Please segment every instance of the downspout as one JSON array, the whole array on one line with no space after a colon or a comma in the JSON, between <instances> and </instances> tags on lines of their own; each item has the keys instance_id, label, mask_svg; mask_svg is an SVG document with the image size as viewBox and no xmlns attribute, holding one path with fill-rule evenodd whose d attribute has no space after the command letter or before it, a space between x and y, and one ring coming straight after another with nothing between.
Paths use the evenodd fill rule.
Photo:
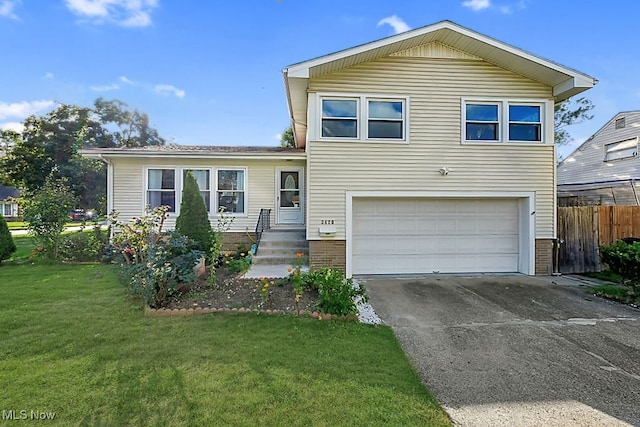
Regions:
<instances>
[{"instance_id":1,"label":"downspout","mask_svg":"<svg viewBox=\"0 0 640 427\"><path fill-rule=\"evenodd\" d=\"M637 192L635 186L635 180L633 177L630 181L634 196L636 203L637 206L640 205Z\"/></svg>"},{"instance_id":2,"label":"downspout","mask_svg":"<svg viewBox=\"0 0 640 427\"><path fill-rule=\"evenodd\" d=\"M106 210L109 215L113 210L113 167L112 163L101 154L98 155L99 160L107 165L107 205Z\"/></svg>"},{"instance_id":3,"label":"downspout","mask_svg":"<svg viewBox=\"0 0 640 427\"><path fill-rule=\"evenodd\" d=\"M106 187L107 199L106 214L109 215L113 212L114 207L113 200L113 164L101 154L97 155L99 160L106 164L107 168L107 189ZM113 238L114 231L110 224L108 228L109 238Z\"/></svg>"}]
</instances>

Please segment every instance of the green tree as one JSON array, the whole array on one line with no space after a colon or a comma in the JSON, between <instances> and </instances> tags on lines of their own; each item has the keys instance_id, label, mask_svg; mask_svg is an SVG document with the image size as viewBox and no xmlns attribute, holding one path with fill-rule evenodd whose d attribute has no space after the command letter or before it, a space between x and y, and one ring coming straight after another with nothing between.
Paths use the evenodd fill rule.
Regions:
<instances>
[{"instance_id":1,"label":"green tree","mask_svg":"<svg viewBox=\"0 0 640 427\"><path fill-rule=\"evenodd\" d=\"M167 142L159 136L158 131L150 126L148 114L134 110L129 110L127 104L118 100L105 100L99 97L94 104L94 111L103 127L114 129L96 146L109 147L138 147L163 145Z\"/></svg>"},{"instance_id":2,"label":"green tree","mask_svg":"<svg viewBox=\"0 0 640 427\"><path fill-rule=\"evenodd\" d=\"M565 127L585 122L584 121L593 119L593 115L589 112L595 107L591 101L583 96L574 100L570 99L561 102L555 105L554 112L554 121L555 143L561 145L571 141L570 134Z\"/></svg>"},{"instance_id":3,"label":"green tree","mask_svg":"<svg viewBox=\"0 0 640 427\"><path fill-rule=\"evenodd\" d=\"M103 163L93 159L84 158L78 154L79 149L86 147L136 147L148 145L161 145L165 143L156 130L149 126L149 120L146 114L129 110L126 104L116 100L108 101L99 98L95 103L94 109L62 104L52 111L39 117L32 116L25 119L23 132L19 134L6 131L0 134L0 142L7 155L0 160L0 183L33 192L44 185L45 177L51 175L57 179L65 178L72 192L77 196L79 205L85 208L101 208L106 198L106 168Z\"/></svg>"},{"instance_id":4,"label":"green tree","mask_svg":"<svg viewBox=\"0 0 640 427\"><path fill-rule=\"evenodd\" d=\"M45 249L48 257L52 259L57 259L60 240L65 225L69 218L69 212L74 206L76 202L76 197L66 186L64 180L57 179L51 175L45 179L43 186L33 192L29 192L21 201L24 221L28 223L28 228L35 241Z\"/></svg>"},{"instance_id":5,"label":"green tree","mask_svg":"<svg viewBox=\"0 0 640 427\"><path fill-rule=\"evenodd\" d=\"M196 180L190 171L186 175L180 210L180 214L176 220L176 231L185 236L189 237L197 243L197 249L208 253L211 246L212 238L212 230L204 200L201 194Z\"/></svg>"},{"instance_id":6,"label":"green tree","mask_svg":"<svg viewBox=\"0 0 640 427\"><path fill-rule=\"evenodd\" d=\"M281 136L281 144L280 142L281 147L290 148L296 148L293 132L292 126L288 126L284 131Z\"/></svg>"},{"instance_id":7,"label":"green tree","mask_svg":"<svg viewBox=\"0 0 640 427\"><path fill-rule=\"evenodd\" d=\"M8 259L17 249L7 224L3 216L0 213L0 263L4 260Z\"/></svg>"}]
</instances>

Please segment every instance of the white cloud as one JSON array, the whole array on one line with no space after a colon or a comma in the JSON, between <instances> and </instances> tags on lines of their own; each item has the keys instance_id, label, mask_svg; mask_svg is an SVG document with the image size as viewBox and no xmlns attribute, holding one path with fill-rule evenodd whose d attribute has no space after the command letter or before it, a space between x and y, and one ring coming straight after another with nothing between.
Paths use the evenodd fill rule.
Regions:
<instances>
[{"instance_id":1,"label":"white cloud","mask_svg":"<svg viewBox=\"0 0 640 427\"><path fill-rule=\"evenodd\" d=\"M91 90L101 92L116 90L120 88L117 84L114 83L109 85L95 86L91 86Z\"/></svg>"},{"instance_id":2,"label":"white cloud","mask_svg":"<svg viewBox=\"0 0 640 427\"><path fill-rule=\"evenodd\" d=\"M22 133L24 129L24 124L20 122L8 122L0 124L0 129L5 130L9 130L14 131L18 133Z\"/></svg>"},{"instance_id":3,"label":"white cloud","mask_svg":"<svg viewBox=\"0 0 640 427\"><path fill-rule=\"evenodd\" d=\"M69 10L80 17L85 18L96 24L101 24L105 22L110 22L127 27L144 27L152 24L151 13L158 4L158 0L65 0L66 5Z\"/></svg>"},{"instance_id":4,"label":"white cloud","mask_svg":"<svg viewBox=\"0 0 640 427\"><path fill-rule=\"evenodd\" d=\"M471 9L474 11L478 11L489 8L491 5L490 0L467 0L462 2L462 5Z\"/></svg>"},{"instance_id":5,"label":"white cloud","mask_svg":"<svg viewBox=\"0 0 640 427\"><path fill-rule=\"evenodd\" d=\"M283 140L282 139L282 134L276 134L275 136L274 134L274 138L279 141Z\"/></svg>"},{"instance_id":6,"label":"white cloud","mask_svg":"<svg viewBox=\"0 0 640 427\"><path fill-rule=\"evenodd\" d=\"M396 35L397 34L411 30L411 27L404 22L401 18L394 14L394 15L381 19L378 23L377 26L385 25L386 24L391 26L394 30Z\"/></svg>"},{"instance_id":7,"label":"white cloud","mask_svg":"<svg viewBox=\"0 0 640 427\"><path fill-rule=\"evenodd\" d=\"M51 108L55 105L55 101L51 100L40 100L36 101L25 101L17 103L6 103L0 102L0 120L10 118L14 118L23 119L38 112Z\"/></svg>"},{"instance_id":8,"label":"white cloud","mask_svg":"<svg viewBox=\"0 0 640 427\"><path fill-rule=\"evenodd\" d=\"M54 74L52 72L48 72L44 75L44 79L51 80L55 78Z\"/></svg>"},{"instance_id":9,"label":"white cloud","mask_svg":"<svg viewBox=\"0 0 640 427\"><path fill-rule=\"evenodd\" d=\"M124 76L122 76L118 79L122 82L130 85L134 85L137 84L133 81Z\"/></svg>"},{"instance_id":10,"label":"white cloud","mask_svg":"<svg viewBox=\"0 0 640 427\"><path fill-rule=\"evenodd\" d=\"M13 9L20 3L20 0L0 0L0 16L16 20L19 20L18 16L14 13Z\"/></svg>"},{"instance_id":11,"label":"white cloud","mask_svg":"<svg viewBox=\"0 0 640 427\"><path fill-rule=\"evenodd\" d=\"M172 94L179 98L183 98L185 95L185 91L177 88L172 85L164 84L159 84L155 86L155 92L159 93L159 94L167 96Z\"/></svg>"}]
</instances>

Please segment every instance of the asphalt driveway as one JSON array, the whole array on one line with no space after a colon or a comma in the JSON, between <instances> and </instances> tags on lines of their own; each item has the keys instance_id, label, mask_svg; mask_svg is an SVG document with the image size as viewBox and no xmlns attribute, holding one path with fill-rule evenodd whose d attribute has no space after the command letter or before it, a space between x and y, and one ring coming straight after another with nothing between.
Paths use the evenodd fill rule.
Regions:
<instances>
[{"instance_id":1,"label":"asphalt driveway","mask_svg":"<svg viewBox=\"0 0 640 427\"><path fill-rule=\"evenodd\" d=\"M561 426L640 425L640 311L587 295L580 284L568 278L540 278L524 276L489 276L463 277L438 275L419 278L360 278L368 291L371 304L384 322L392 327L402 346L426 384L457 424L464 425L556 425Z\"/></svg>"}]
</instances>

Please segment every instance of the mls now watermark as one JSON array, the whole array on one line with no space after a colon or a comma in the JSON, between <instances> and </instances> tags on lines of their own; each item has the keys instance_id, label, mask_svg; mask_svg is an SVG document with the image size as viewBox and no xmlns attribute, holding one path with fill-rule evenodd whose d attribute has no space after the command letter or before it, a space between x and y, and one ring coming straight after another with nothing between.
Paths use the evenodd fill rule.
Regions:
<instances>
[{"instance_id":1,"label":"mls now watermark","mask_svg":"<svg viewBox=\"0 0 640 427\"><path fill-rule=\"evenodd\" d=\"M32 410L17 410L13 409L9 410L2 409L2 420L53 420L56 416L56 412L51 412Z\"/></svg>"}]
</instances>

